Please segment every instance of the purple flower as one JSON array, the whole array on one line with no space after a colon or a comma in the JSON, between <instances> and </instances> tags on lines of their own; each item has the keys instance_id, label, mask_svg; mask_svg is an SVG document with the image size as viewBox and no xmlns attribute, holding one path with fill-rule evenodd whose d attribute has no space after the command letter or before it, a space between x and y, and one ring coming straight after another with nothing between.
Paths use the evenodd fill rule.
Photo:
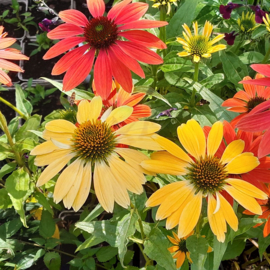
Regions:
<instances>
[{"instance_id":1,"label":"purple flower","mask_svg":"<svg viewBox=\"0 0 270 270\"><path fill-rule=\"evenodd\" d=\"M226 41L228 45L233 45L236 37L238 34L235 34L235 31L230 32L232 33L225 33L225 37L224 38Z\"/></svg>"},{"instance_id":2,"label":"purple flower","mask_svg":"<svg viewBox=\"0 0 270 270\"><path fill-rule=\"evenodd\" d=\"M168 109L162 112L155 117L158 118L161 116L165 116L172 117L172 115L170 114L173 110L177 110L177 108L172 108Z\"/></svg>"},{"instance_id":3,"label":"purple flower","mask_svg":"<svg viewBox=\"0 0 270 270\"><path fill-rule=\"evenodd\" d=\"M50 32L51 30L50 28L55 24L52 22L53 21L46 18L42 20L43 21L39 23L39 27L45 32Z\"/></svg>"},{"instance_id":4,"label":"purple flower","mask_svg":"<svg viewBox=\"0 0 270 270\"><path fill-rule=\"evenodd\" d=\"M226 6L222 5L220 5L219 9L224 19L229 19L231 15L232 10L237 8L243 5L239 4L234 4L231 2L229 2Z\"/></svg>"},{"instance_id":5,"label":"purple flower","mask_svg":"<svg viewBox=\"0 0 270 270\"><path fill-rule=\"evenodd\" d=\"M266 12L262 10L261 10L259 5L256 6L250 6L250 7L254 12L255 10L255 19L256 23L261 23L259 24L263 23L263 16L264 18L267 13L268 12Z\"/></svg>"}]
</instances>

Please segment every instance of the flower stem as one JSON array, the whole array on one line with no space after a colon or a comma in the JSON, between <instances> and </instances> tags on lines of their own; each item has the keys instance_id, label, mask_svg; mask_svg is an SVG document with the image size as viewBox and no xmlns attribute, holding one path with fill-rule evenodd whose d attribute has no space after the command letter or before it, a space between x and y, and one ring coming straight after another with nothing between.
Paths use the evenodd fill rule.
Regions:
<instances>
[{"instance_id":1,"label":"flower stem","mask_svg":"<svg viewBox=\"0 0 270 270\"><path fill-rule=\"evenodd\" d=\"M164 26L160 28L160 33L159 37L165 44L166 42L166 26ZM166 7L162 5L160 8L160 21L166 21ZM165 49L161 52L163 52L163 57L165 57L167 52L166 53L166 49Z\"/></svg>"},{"instance_id":2,"label":"flower stem","mask_svg":"<svg viewBox=\"0 0 270 270\"><path fill-rule=\"evenodd\" d=\"M22 112L9 102L0 96L0 101L2 102L18 113L24 120L27 120L27 118Z\"/></svg>"},{"instance_id":3,"label":"flower stem","mask_svg":"<svg viewBox=\"0 0 270 270\"><path fill-rule=\"evenodd\" d=\"M199 63L194 63L194 76L193 78L194 82L198 82L199 68ZM196 102L195 95L196 97L196 91L195 86L193 89L191 98L190 103L191 106L195 106Z\"/></svg>"},{"instance_id":4,"label":"flower stem","mask_svg":"<svg viewBox=\"0 0 270 270\"><path fill-rule=\"evenodd\" d=\"M267 51L265 56L263 60L262 59L262 64L268 63L266 62L269 60L270 52L270 47L269 47L268 51Z\"/></svg>"}]
</instances>

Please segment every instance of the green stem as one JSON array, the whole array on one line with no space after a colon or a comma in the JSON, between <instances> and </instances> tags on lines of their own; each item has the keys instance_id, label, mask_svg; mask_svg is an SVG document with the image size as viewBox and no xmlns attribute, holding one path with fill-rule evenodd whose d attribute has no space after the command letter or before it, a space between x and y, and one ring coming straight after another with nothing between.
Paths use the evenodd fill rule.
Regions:
<instances>
[{"instance_id":1,"label":"green stem","mask_svg":"<svg viewBox=\"0 0 270 270\"><path fill-rule=\"evenodd\" d=\"M152 68L152 73L154 81L153 83L153 87L156 91L157 79L157 66L153 65Z\"/></svg>"},{"instance_id":2,"label":"green stem","mask_svg":"<svg viewBox=\"0 0 270 270\"><path fill-rule=\"evenodd\" d=\"M160 28L160 33L159 37L165 44L166 42L166 26L164 26ZM160 8L160 21L166 21L166 7L162 5ZM165 48L163 51L163 57L165 57L167 53Z\"/></svg>"},{"instance_id":3,"label":"green stem","mask_svg":"<svg viewBox=\"0 0 270 270\"><path fill-rule=\"evenodd\" d=\"M269 51L267 51L265 56L263 60L262 59L262 64L264 64L269 60L270 52L270 46L268 50Z\"/></svg>"},{"instance_id":4,"label":"green stem","mask_svg":"<svg viewBox=\"0 0 270 270\"><path fill-rule=\"evenodd\" d=\"M9 102L0 96L0 101L2 102L18 113L24 120L27 120L27 118L22 112Z\"/></svg>"},{"instance_id":5,"label":"green stem","mask_svg":"<svg viewBox=\"0 0 270 270\"><path fill-rule=\"evenodd\" d=\"M193 78L194 82L198 82L199 68L199 63L194 63L194 76ZM196 102L195 95L196 97L196 90L194 86L192 93L191 99L190 102L191 106L195 106Z\"/></svg>"},{"instance_id":6,"label":"green stem","mask_svg":"<svg viewBox=\"0 0 270 270\"><path fill-rule=\"evenodd\" d=\"M25 165L20 155L16 152L14 143L13 142L10 132L9 132L5 118L1 112L0 110L0 123L2 127L4 132L6 135L9 143L12 149L15 156L15 159L20 167L25 167Z\"/></svg>"}]
</instances>

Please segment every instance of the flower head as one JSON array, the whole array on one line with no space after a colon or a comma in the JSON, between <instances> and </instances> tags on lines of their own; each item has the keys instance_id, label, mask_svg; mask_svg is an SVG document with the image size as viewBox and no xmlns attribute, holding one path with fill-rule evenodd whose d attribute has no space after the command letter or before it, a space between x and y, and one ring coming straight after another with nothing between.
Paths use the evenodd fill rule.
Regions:
<instances>
[{"instance_id":1,"label":"flower head","mask_svg":"<svg viewBox=\"0 0 270 270\"><path fill-rule=\"evenodd\" d=\"M258 159L251 152L243 152L245 143L241 140L233 140L225 149L221 158L215 155L223 139L223 124L217 121L212 127L206 140L203 130L197 122L193 119L178 127L177 131L179 139L186 152L177 145L169 140L158 135L152 136L155 140L165 151L157 152L151 155L151 160L146 160L141 163L145 169L158 173L165 173L173 175L181 175L187 180L174 182L163 187L154 193L148 200L146 204L149 207L160 205L155 217L159 220L167 218L166 228L171 229L178 225L178 238L186 237L193 230L197 223L202 209L202 202L203 198L207 198L208 208L207 214L210 226L219 241L224 243L227 229L226 222L235 232L238 228L238 220L231 205L224 197L224 193L228 193L232 197L245 208L255 213L261 214L261 209L255 198L262 199L266 199L266 194L251 184L239 179L230 177L231 174L237 175L249 172L259 165Z\"/></svg>"},{"instance_id":2,"label":"flower head","mask_svg":"<svg viewBox=\"0 0 270 270\"><path fill-rule=\"evenodd\" d=\"M43 21L39 23L39 27L45 32L49 32L53 29L52 28L55 24L53 20L50 20L46 18L42 20Z\"/></svg>"},{"instance_id":3,"label":"flower head","mask_svg":"<svg viewBox=\"0 0 270 270\"><path fill-rule=\"evenodd\" d=\"M255 19L255 14L247 12L245 15L245 12L242 12L242 15L237 21L240 31L244 33L248 33L252 31L259 26L256 22Z\"/></svg>"},{"instance_id":4,"label":"flower head","mask_svg":"<svg viewBox=\"0 0 270 270\"><path fill-rule=\"evenodd\" d=\"M268 14L265 14L265 17L264 15L263 20L264 24L265 22L266 28L268 31L269 33L270 31L270 19Z\"/></svg>"},{"instance_id":5,"label":"flower head","mask_svg":"<svg viewBox=\"0 0 270 270\"><path fill-rule=\"evenodd\" d=\"M126 106L119 107L113 110L110 108L100 116L102 109L102 101L100 97L94 97L90 103L84 99L78 106L77 121L76 125L66 120L61 119L48 122L43 133L43 137L46 141L40 145L36 146L31 152L32 155L36 155L35 162L36 166L47 166L38 179L37 186L43 185L56 175L70 162L70 164L61 172L56 184L54 192L54 199L57 204L62 200L67 208L73 207L74 211L78 211L86 200L90 190L92 179L96 195L100 203L106 211L113 212L114 200L123 207L127 208L130 202L127 190L139 194L143 191L142 184L146 181L143 173L148 172L141 168L139 164L148 157L142 153L133 149L120 147L121 144L128 146L154 150L162 148L152 139L152 135L160 129L160 125L154 123L141 121L133 122L115 131L111 127L127 119L132 113L132 107Z\"/></svg>"},{"instance_id":6,"label":"flower head","mask_svg":"<svg viewBox=\"0 0 270 270\"><path fill-rule=\"evenodd\" d=\"M235 31L230 32L232 33L225 33L224 41L225 39L228 45L233 45L235 40L236 36L240 34L236 33L235 35Z\"/></svg>"},{"instance_id":7,"label":"flower head","mask_svg":"<svg viewBox=\"0 0 270 270\"><path fill-rule=\"evenodd\" d=\"M30 58L20 53L22 52L18 50L13 48L8 48L16 42L16 38L8 38L5 36L9 35L5 32L3 32L5 27L1 26L0 27L0 83L1 83L8 86L12 86L11 78L9 77L5 71L9 71L22 72L24 71L17 65L13 63L6 60L6 59L11 60L27 60Z\"/></svg>"},{"instance_id":8,"label":"flower head","mask_svg":"<svg viewBox=\"0 0 270 270\"><path fill-rule=\"evenodd\" d=\"M225 5L220 5L219 9L224 19L229 19L231 15L232 10L237 8L243 5L239 4L234 4L231 2L228 3L228 4L224 6Z\"/></svg>"},{"instance_id":9,"label":"flower head","mask_svg":"<svg viewBox=\"0 0 270 270\"><path fill-rule=\"evenodd\" d=\"M262 24L263 22L263 17L265 17L267 13L265 11L261 10L260 6L258 5L254 6L250 6L250 7L254 12L255 10L255 19L256 23Z\"/></svg>"},{"instance_id":10,"label":"flower head","mask_svg":"<svg viewBox=\"0 0 270 270\"><path fill-rule=\"evenodd\" d=\"M193 36L189 28L185 23L183 26L184 30L183 35L185 39L181 38L177 38L177 41L182 44L185 51L176 54L181 57L192 56L193 61L197 63L201 60L202 57L207 58L211 57L211 54L218 51L226 49L226 45L221 44L213 46L212 45L224 38L224 36L222 33L210 41L209 39L213 30L213 26L210 22L206 21L202 34L198 33L198 22L193 23L194 34Z\"/></svg>"},{"instance_id":11,"label":"flower head","mask_svg":"<svg viewBox=\"0 0 270 270\"><path fill-rule=\"evenodd\" d=\"M177 6L177 1L179 0L150 0L154 2L153 7L156 8L160 8L161 6L165 6L167 9L167 14L169 14L171 10L171 4L175 4L173 5Z\"/></svg>"},{"instance_id":12,"label":"flower head","mask_svg":"<svg viewBox=\"0 0 270 270\"><path fill-rule=\"evenodd\" d=\"M167 25L167 22L162 21L138 20L144 15L148 8L148 4L139 2L133 3L129 3L133 0L125 0L112 7L107 16L103 16L105 9L105 4L103 0L87 0L88 8L93 18L88 20L84 14L76 10L68 10L59 12L59 17L66 23L59 26L47 34L50 39L63 39L55 45L44 55L43 59L51 59L80 44L81 46L72 50L66 54L57 62L52 71L52 75L58 75L66 72L63 82L63 89L67 91L71 90L83 81L91 71L96 54L97 56L94 69L94 76L97 92L104 99L108 97L110 93L112 85L112 76L120 84L125 91L132 92L132 79L130 70L141 77L145 76L142 69L137 61L139 61L150 64L161 64L163 61L161 57L148 48L164 49L166 46L162 41L152 34L138 29L147 28L159 27Z\"/></svg>"},{"instance_id":13,"label":"flower head","mask_svg":"<svg viewBox=\"0 0 270 270\"><path fill-rule=\"evenodd\" d=\"M226 110L235 112L240 113L240 115L234 118L231 125L235 126L241 118L242 118L247 115L250 111L263 102L269 99L270 99L270 87L266 87L257 85L248 84L244 84L244 90L242 90L236 93L233 98L230 98L223 102L222 106L225 107L230 107ZM258 74L255 76L255 80L260 78L264 78L263 74ZM252 78L248 76L245 76L242 82L249 80L252 80Z\"/></svg>"}]
</instances>

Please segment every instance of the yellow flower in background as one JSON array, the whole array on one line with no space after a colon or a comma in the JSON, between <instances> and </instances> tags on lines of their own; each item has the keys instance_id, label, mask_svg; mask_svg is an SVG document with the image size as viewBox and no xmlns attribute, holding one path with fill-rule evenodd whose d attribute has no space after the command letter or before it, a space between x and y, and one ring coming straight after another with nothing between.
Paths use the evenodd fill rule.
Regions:
<instances>
[{"instance_id":1,"label":"yellow flower in background","mask_svg":"<svg viewBox=\"0 0 270 270\"><path fill-rule=\"evenodd\" d=\"M226 45L222 44L217 45L213 46L217 42L224 38L225 34L220 34L210 41L209 39L213 30L213 26L210 22L206 21L203 29L202 34L199 34L198 27L198 22L193 23L194 34L193 36L190 29L185 23L183 26L184 30L183 34L184 38L177 38L177 40L183 47L184 51L176 54L181 57L192 56L193 62L198 63L202 58L207 58L211 57L211 54L218 51L226 49Z\"/></svg>"},{"instance_id":2,"label":"yellow flower in background","mask_svg":"<svg viewBox=\"0 0 270 270\"><path fill-rule=\"evenodd\" d=\"M247 33L252 31L260 25L256 23L255 18L255 14L247 12L245 15L245 12L242 12L242 16L239 18L238 18L237 22L239 27L242 32Z\"/></svg>"},{"instance_id":3,"label":"yellow flower in background","mask_svg":"<svg viewBox=\"0 0 270 270\"><path fill-rule=\"evenodd\" d=\"M270 33L270 19L268 14L266 13L264 18L263 16L263 20L266 26L266 28Z\"/></svg>"},{"instance_id":4,"label":"yellow flower in background","mask_svg":"<svg viewBox=\"0 0 270 270\"><path fill-rule=\"evenodd\" d=\"M167 14L169 14L171 10L171 4L175 4L173 5L177 6L177 1L179 0L149 0L154 2L155 3L151 6L155 8L160 8L162 6L166 6L167 8Z\"/></svg>"},{"instance_id":5,"label":"yellow flower in background","mask_svg":"<svg viewBox=\"0 0 270 270\"><path fill-rule=\"evenodd\" d=\"M163 187L154 193L148 200L146 204L147 207L152 207L160 205L156 215L157 220L167 219L166 224L166 229L171 229L178 225L178 238L186 237L193 230L197 223L201 214L203 198L207 198L208 207L207 214L210 226L213 232L217 237L218 241L224 242L227 229L227 222L235 232L238 228L238 220L231 205L224 196L226 192L245 208L256 214L261 214L262 210L255 198L262 199L266 199L267 195L259 189L245 181L238 179L229 177L229 174L237 175L251 171L259 165L258 159L251 153L242 153L245 146L244 141L240 140L234 140L228 145L220 157L215 155L220 145L223 138L223 123L217 122L212 126L206 141L206 138L203 130L195 120L190 120L185 124L180 125L177 130L179 140L186 152L176 144L165 138L158 135L152 136L155 140L165 151L160 151L152 154L151 159L141 162L142 166L147 170L158 173L184 176L186 180L173 182Z\"/></svg>"},{"instance_id":6,"label":"yellow flower in background","mask_svg":"<svg viewBox=\"0 0 270 270\"><path fill-rule=\"evenodd\" d=\"M47 166L38 179L37 186L42 186L61 171L54 190L54 202L59 203L62 199L65 207L69 208L73 207L75 211L79 210L87 199L92 181L98 199L103 208L109 212L113 211L115 201L124 208L128 207L130 203L130 199L128 194L128 190L134 193L139 194L143 192L142 184L146 181L144 173L149 173L139 165L144 160L150 159L145 154L127 147L129 146L152 150L156 150L161 149L158 143L154 141L151 137L154 133L160 129L160 125L151 122L143 121L133 122L124 126L117 130L113 130L111 127L125 120L133 113L133 108L128 106L119 107L113 110L111 106L100 116L102 109L102 101L101 97L94 97L91 102L84 100L78 105L77 120L78 123L75 125L67 120L59 119L47 123L43 135L45 142L35 147L31 152L32 155L36 155L35 161L35 165L40 166ZM120 147L125 144L126 148ZM66 165L68 166L63 170Z\"/></svg>"}]
</instances>

